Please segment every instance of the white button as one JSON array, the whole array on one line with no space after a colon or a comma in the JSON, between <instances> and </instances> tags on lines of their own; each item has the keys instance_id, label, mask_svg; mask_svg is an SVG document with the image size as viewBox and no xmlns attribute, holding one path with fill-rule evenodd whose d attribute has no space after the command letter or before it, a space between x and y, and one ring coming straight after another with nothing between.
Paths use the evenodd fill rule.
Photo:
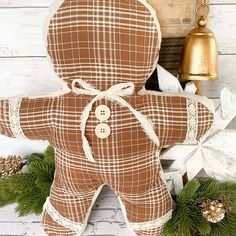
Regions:
<instances>
[{"instance_id":1,"label":"white button","mask_svg":"<svg viewBox=\"0 0 236 236\"><path fill-rule=\"evenodd\" d=\"M110 135L111 131L111 129L109 125L105 123L101 123L97 125L95 129L95 132L97 137L102 139L106 138Z\"/></svg>"},{"instance_id":2,"label":"white button","mask_svg":"<svg viewBox=\"0 0 236 236\"><path fill-rule=\"evenodd\" d=\"M105 105L100 105L96 108L95 113L95 115L97 119L101 121L105 121L109 119L111 114L109 107Z\"/></svg>"}]
</instances>

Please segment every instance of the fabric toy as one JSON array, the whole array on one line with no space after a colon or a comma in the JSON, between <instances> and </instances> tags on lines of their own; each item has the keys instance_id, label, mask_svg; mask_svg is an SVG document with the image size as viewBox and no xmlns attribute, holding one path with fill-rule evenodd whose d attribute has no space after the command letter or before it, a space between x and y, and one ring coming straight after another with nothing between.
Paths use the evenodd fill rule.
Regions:
<instances>
[{"instance_id":1,"label":"fabric toy","mask_svg":"<svg viewBox=\"0 0 236 236\"><path fill-rule=\"evenodd\" d=\"M159 158L159 153L163 147L182 142L189 143L196 142L210 127L214 119L212 103L204 97L165 94L158 92L149 92L142 89L146 81L154 70L157 64L161 40L160 28L155 12L145 0L63 0L55 3L50 18L47 30L47 48L50 60L58 77L65 81L65 88L59 92L44 97L12 98L0 101L0 122L1 134L17 138L40 139L47 140L56 148L56 167L54 183L51 188L50 196L45 203L44 222L45 231L51 236L80 235L84 232L92 206L104 185L108 185L117 193L130 230L141 236L155 236L160 235L164 225L171 216L172 208L172 200L163 178Z\"/></svg>"}]
</instances>

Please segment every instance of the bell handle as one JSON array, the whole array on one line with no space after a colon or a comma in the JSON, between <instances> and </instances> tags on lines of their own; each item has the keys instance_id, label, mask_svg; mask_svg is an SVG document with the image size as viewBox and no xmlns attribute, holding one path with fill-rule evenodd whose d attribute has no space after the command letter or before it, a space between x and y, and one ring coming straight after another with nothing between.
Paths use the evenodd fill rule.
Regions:
<instances>
[{"instance_id":1,"label":"bell handle","mask_svg":"<svg viewBox=\"0 0 236 236\"><path fill-rule=\"evenodd\" d=\"M207 0L203 0L201 3L197 4L196 8L195 12L196 10L196 15L200 18L206 18L209 12L209 4L205 1ZM201 9L203 9L203 13L201 13Z\"/></svg>"}]
</instances>

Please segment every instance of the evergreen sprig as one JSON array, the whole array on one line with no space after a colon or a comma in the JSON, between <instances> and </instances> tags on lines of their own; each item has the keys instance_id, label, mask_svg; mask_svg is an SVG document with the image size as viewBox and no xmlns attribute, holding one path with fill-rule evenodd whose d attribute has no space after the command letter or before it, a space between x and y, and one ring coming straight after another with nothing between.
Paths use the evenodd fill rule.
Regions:
<instances>
[{"instance_id":1,"label":"evergreen sprig","mask_svg":"<svg viewBox=\"0 0 236 236\"><path fill-rule=\"evenodd\" d=\"M191 235L200 236L221 236L225 235L230 236L236 236L236 182L229 181L221 182L213 178L208 177L206 178L198 178L188 182L182 191L177 197L173 211L172 219L168 221L164 229L164 236L187 236ZM218 223L212 223L208 221L203 216L202 212L201 205L208 200L212 201L222 199L222 197L226 199L228 211L225 216L225 218Z\"/></svg>"},{"instance_id":2,"label":"evergreen sprig","mask_svg":"<svg viewBox=\"0 0 236 236\"><path fill-rule=\"evenodd\" d=\"M17 203L16 211L19 216L24 216L33 213L37 214L41 214L43 209L43 205L47 197L49 196L50 188L54 178L55 166L54 150L52 146L49 146L44 153L34 153L26 157L27 165L27 171L23 173L14 174L0 179L0 207L2 207L13 203Z\"/></svg>"}]
</instances>

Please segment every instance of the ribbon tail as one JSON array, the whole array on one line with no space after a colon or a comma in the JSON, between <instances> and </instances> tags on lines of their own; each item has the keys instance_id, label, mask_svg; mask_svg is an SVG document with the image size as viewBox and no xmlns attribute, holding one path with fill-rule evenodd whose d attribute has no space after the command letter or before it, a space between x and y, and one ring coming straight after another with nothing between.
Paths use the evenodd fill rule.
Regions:
<instances>
[{"instance_id":1,"label":"ribbon tail","mask_svg":"<svg viewBox=\"0 0 236 236\"><path fill-rule=\"evenodd\" d=\"M155 145L159 147L160 146L160 142L158 137L155 132L154 129L152 122L140 112L135 110L133 107L122 98L117 96L113 96L114 99L115 97L115 101L122 105L127 107L131 111L141 124L142 128L149 138L151 140L155 143Z\"/></svg>"},{"instance_id":2,"label":"ribbon tail","mask_svg":"<svg viewBox=\"0 0 236 236\"><path fill-rule=\"evenodd\" d=\"M94 158L92 153L92 149L90 145L89 144L88 139L87 141L86 137L83 137L83 149L85 153L85 154L89 161L94 162L96 162Z\"/></svg>"},{"instance_id":3,"label":"ribbon tail","mask_svg":"<svg viewBox=\"0 0 236 236\"><path fill-rule=\"evenodd\" d=\"M141 125L148 136L150 140L152 140L156 145L158 147L160 146L160 142L159 139L156 134L154 130L154 128L152 122L147 119L149 118L147 118L141 114L142 116L141 115L142 122L139 118L139 120L141 124Z\"/></svg>"}]
</instances>

